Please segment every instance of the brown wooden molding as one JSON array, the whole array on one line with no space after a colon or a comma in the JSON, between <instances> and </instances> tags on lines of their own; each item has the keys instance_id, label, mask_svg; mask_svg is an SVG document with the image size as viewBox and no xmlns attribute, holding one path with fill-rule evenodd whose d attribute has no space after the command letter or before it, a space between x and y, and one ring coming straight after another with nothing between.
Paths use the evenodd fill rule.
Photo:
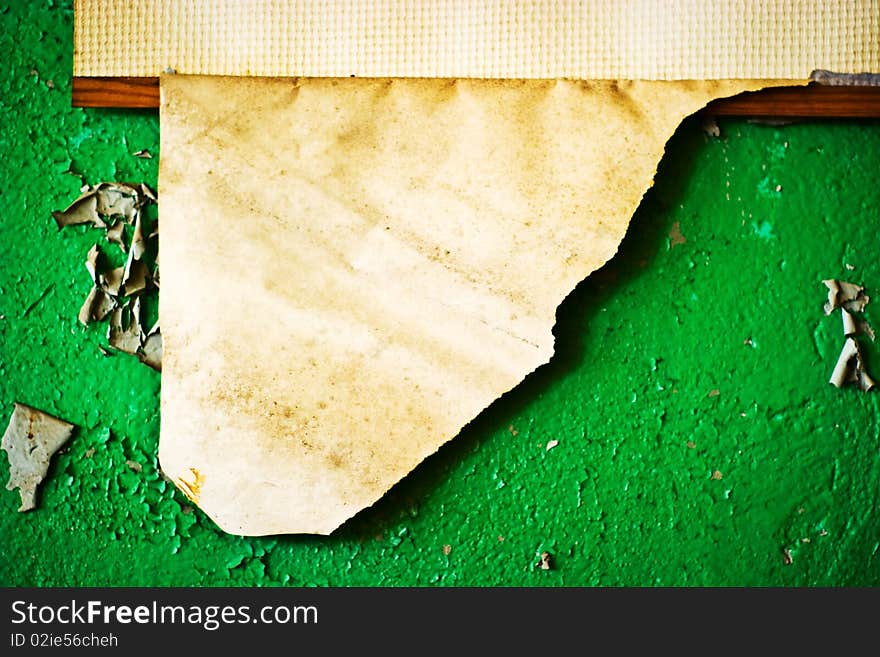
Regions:
<instances>
[{"instance_id":1,"label":"brown wooden molding","mask_svg":"<svg viewBox=\"0 0 880 657\"><path fill-rule=\"evenodd\" d=\"M74 77L72 83L72 106L77 107L104 108L158 108L160 103L159 77Z\"/></svg>"},{"instance_id":2,"label":"brown wooden molding","mask_svg":"<svg viewBox=\"0 0 880 657\"><path fill-rule=\"evenodd\" d=\"M744 116L774 118L880 118L880 87L858 86L832 86L810 85L799 87L773 87L754 92L746 92L729 98L716 100L708 104L703 112L720 116Z\"/></svg>"},{"instance_id":3,"label":"brown wooden molding","mask_svg":"<svg viewBox=\"0 0 880 657\"><path fill-rule=\"evenodd\" d=\"M880 87L862 86L832 86L810 85L808 86L770 88L755 92L747 92L730 98L715 100L707 106L704 113L720 116L744 116L774 118L880 118ZM158 108L160 99L159 78L137 77L74 77L72 88L72 105L81 107Z\"/></svg>"}]
</instances>

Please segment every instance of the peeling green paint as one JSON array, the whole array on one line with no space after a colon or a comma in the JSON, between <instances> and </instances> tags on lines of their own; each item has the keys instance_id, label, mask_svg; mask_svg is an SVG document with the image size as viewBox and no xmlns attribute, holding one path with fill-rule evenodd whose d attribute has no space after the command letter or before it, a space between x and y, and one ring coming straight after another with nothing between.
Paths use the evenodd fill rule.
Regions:
<instances>
[{"instance_id":1,"label":"peeling green paint","mask_svg":"<svg viewBox=\"0 0 880 657\"><path fill-rule=\"evenodd\" d=\"M880 453L878 449L878 395L834 388L826 383L842 342L839 319L822 315L823 277L859 281L880 297L880 249L876 235L880 202L880 123L830 122L773 127L721 120L722 139L707 139L693 120L679 130L616 258L574 291L558 310L556 358L491 407L378 503L330 537L242 538L223 534L163 478L156 467L160 376L126 355L103 356L104 325L79 326L76 313L90 286L82 258L102 234L80 226L58 231L49 213L68 204L84 181L131 180L156 185L159 120L154 112L80 110L69 108L72 16L69 1L0 4L0 42L8 58L0 73L0 103L6 124L0 135L4 174L0 179L0 407L4 424L16 399L78 424L79 431L53 462L34 511L19 515L16 492L0 491L0 585L880 585ZM868 367L880 374L880 345L867 344ZM676 221L688 241L669 249L668 234ZM542 551L552 552L552 570L535 568ZM771 225L774 239L755 239L755 226ZM758 194L764 179L784 193ZM880 324L876 301L866 312L872 324ZM9 473L5 458L0 456L0 479ZM147 147L154 159L132 156Z\"/></svg>"}]
</instances>

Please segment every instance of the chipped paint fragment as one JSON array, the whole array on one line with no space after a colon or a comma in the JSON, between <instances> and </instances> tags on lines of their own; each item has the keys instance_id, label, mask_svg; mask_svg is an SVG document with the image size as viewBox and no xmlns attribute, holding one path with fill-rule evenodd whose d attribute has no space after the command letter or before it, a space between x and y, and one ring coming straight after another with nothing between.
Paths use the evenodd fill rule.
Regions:
<instances>
[{"instance_id":1,"label":"chipped paint fragment","mask_svg":"<svg viewBox=\"0 0 880 657\"><path fill-rule=\"evenodd\" d=\"M870 302L870 297L864 293L864 287L853 283L831 279L826 279L821 282L828 288L828 299L823 308L826 315L830 315L835 308L841 307L850 312L863 312L865 307Z\"/></svg>"},{"instance_id":2,"label":"chipped paint fragment","mask_svg":"<svg viewBox=\"0 0 880 657\"><path fill-rule=\"evenodd\" d=\"M105 229L107 242L117 246L127 257L124 266L108 269L97 244L88 251L85 264L93 284L78 313L78 320L84 325L110 317L107 336L111 347L136 356L143 363L157 371L161 370L162 340L157 328L145 334L140 325L140 295L158 291L158 252L151 268L145 259L149 243L158 236L158 221L146 238L143 208L158 201L155 193L145 184L115 183L103 182L93 187L85 184L80 195L66 210L52 213L60 229L68 225L88 224ZM130 244L126 242L125 226L133 226ZM136 155L145 153L149 157L148 151L138 151Z\"/></svg>"},{"instance_id":3,"label":"chipped paint fragment","mask_svg":"<svg viewBox=\"0 0 880 657\"><path fill-rule=\"evenodd\" d=\"M2 439L2 449L6 451L10 467L10 476L6 487L9 491L18 488L21 500L20 513L36 508L36 490L47 474L51 458L71 437L74 426L48 414L20 403L15 403L11 418Z\"/></svg>"},{"instance_id":4,"label":"chipped paint fragment","mask_svg":"<svg viewBox=\"0 0 880 657\"><path fill-rule=\"evenodd\" d=\"M833 385L839 388L848 383L853 383L863 391L867 392L873 388L876 384L872 377L867 373L859 343L850 336L845 342L829 381Z\"/></svg>"},{"instance_id":5,"label":"chipped paint fragment","mask_svg":"<svg viewBox=\"0 0 880 657\"><path fill-rule=\"evenodd\" d=\"M551 570L553 567L553 557L549 552L545 551L540 553L538 562L535 566L541 570Z\"/></svg>"}]
</instances>

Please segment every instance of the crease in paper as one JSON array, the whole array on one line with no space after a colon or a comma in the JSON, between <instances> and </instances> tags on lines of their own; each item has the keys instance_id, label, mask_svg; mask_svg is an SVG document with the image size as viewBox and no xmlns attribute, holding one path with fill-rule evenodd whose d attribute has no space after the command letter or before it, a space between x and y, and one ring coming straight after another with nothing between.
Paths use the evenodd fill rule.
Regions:
<instances>
[{"instance_id":1,"label":"crease in paper","mask_svg":"<svg viewBox=\"0 0 880 657\"><path fill-rule=\"evenodd\" d=\"M159 301L164 343L160 460L165 473L225 530L234 534L328 533L370 504L495 400L552 357L555 308L577 283L612 257L679 121L714 98L771 85L772 81L622 82L236 78L168 76L162 78L160 191L162 198L163 291Z\"/></svg>"}]
</instances>

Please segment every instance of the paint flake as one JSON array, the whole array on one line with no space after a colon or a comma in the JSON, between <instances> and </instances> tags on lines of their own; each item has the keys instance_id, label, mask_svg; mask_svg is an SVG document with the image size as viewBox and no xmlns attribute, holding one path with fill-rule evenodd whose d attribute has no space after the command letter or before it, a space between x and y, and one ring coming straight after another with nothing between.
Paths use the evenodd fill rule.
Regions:
<instances>
[{"instance_id":1,"label":"paint flake","mask_svg":"<svg viewBox=\"0 0 880 657\"><path fill-rule=\"evenodd\" d=\"M123 221L118 221L110 227L107 228L106 235L109 242L117 245L121 249L123 253L126 253L128 249L124 239L124 229L125 225Z\"/></svg>"},{"instance_id":2,"label":"paint flake","mask_svg":"<svg viewBox=\"0 0 880 657\"><path fill-rule=\"evenodd\" d=\"M829 381L833 385L839 388L846 384L851 383L856 385L863 391L869 391L876 385L874 380L866 371L859 343L851 337L848 337L843 347Z\"/></svg>"},{"instance_id":3,"label":"paint flake","mask_svg":"<svg viewBox=\"0 0 880 657\"><path fill-rule=\"evenodd\" d=\"M99 275L99 283L104 292L114 297L120 296L124 278L124 267L119 267L111 270Z\"/></svg>"},{"instance_id":4,"label":"paint flake","mask_svg":"<svg viewBox=\"0 0 880 657\"><path fill-rule=\"evenodd\" d=\"M110 346L120 351L131 354L136 355L141 345L141 334L138 299L131 307L120 307L111 312L107 335Z\"/></svg>"},{"instance_id":5,"label":"paint flake","mask_svg":"<svg viewBox=\"0 0 880 657\"><path fill-rule=\"evenodd\" d=\"M862 312L871 299L864 292L864 287L856 284L834 279L822 280L828 291L828 297L823 309L827 316L836 308L840 308L843 334L846 339L832 373L829 382L838 388L850 383L867 392L876 386L875 382L866 370L860 342L855 339L857 335L864 334L873 342L875 338L874 331L867 322L853 315Z\"/></svg>"},{"instance_id":6,"label":"paint flake","mask_svg":"<svg viewBox=\"0 0 880 657\"><path fill-rule=\"evenodd\" d=\"M828 288L828 299L823 307L826 315L830 315L835 308L841 307L850 312L863 312L865 307L870 302L870 297L864 294L864 287L853 283L831 279L826 279L821 282Z\"/></svg>"},{"instance_id":7,"label":"paint flake","mask_svg":"<svg viewBox=\"0 0 880 657\"><path fill-rule=\"evenodd\" d=\"M69 225L77 225L87 223L91 223L97 227L102 227L105 225L96 212L97 201L93 192L86 192L79 197L63 211L58 211L51 213L59 228L62 228Z\"/></svg>"},{"instance_id":8,"label":"paint flake","mask_svg":"<svg viewBox=\"0 0 880 657\"><path fill-rule=\"evenodd\" d=\"M48 414L20 403L15 403L11 418L2 439L2 449L6 451L10 467L10 476L6 487L9 491L18 488L21 499L21 505L17 511L23 512L36 508L36 490L47 474L51 458L67 441L71 436L75 426Z\"/></svg>"},{"instance_id":9,"label":"paint flake","mask_svg":"<svg viewBox=\"0 0 880 657\"><path fill-rule=\"evenodd\" d=\"M163 345L161 333L160 334L157 329L155 333L150 333L144 340L137 354L140 361L157 371L161 371Z\"/></svg>"},{"instance_id":10,"label":"paint flake","mask_svg":"<svg viewBox=\"0 0 880 657\"><path fill-rule=\"evenodd\" d=\"M111 295L107 294L100 288L95 285L92 289L81 308L78 315L78 319L83 325L87 325L93 321L101 321L111 312L117 307L116 301Z\"/></svg>"},{"instance_id":11,"label":"paint flake","mask_svg":"<svg viewBox=\"0 0 880 657\"><path fill-rule=\"evenodd\" d=\"M102 182L93 187L86 185L82 188L80 196L65 211L52 213L59 228L69 225L89 223L96 227L105 229L108 242L117 246L128 256L124 266L102 270L102 253L96 244L88 252L85 265L93 282L93 286L78 313L78 319L84 325L110 317L108 336L111 347L137 356L141 362L157 370L161 369L162 340L157 325L148 333L144 334L139 321L140 311L139 298L127 305L125 297L134 297L158 289L158 253L152 274L144 258L147 252L148 242L158 236L158 221L149 236L145 237L144 208L157 201L156 195L147 185L139 184ZM126 243L125 225L134 226L130 245ZM109 354L106 349L101 348L102 353Z\"/></svg>"},{"instance_id":12,"label":"paint flake","mask_svg":"<svg viewBox=\"0 0 880 657\"><path fill-rule=\"evenodd\" d=\"M139 293L145 290L148 284L148 272L146 264L143 261L130 258L124 269L122 281L122 286L125 296L131 296ZM130 253L134 255L134 247Z\"/></svg>"}]
</instances>

